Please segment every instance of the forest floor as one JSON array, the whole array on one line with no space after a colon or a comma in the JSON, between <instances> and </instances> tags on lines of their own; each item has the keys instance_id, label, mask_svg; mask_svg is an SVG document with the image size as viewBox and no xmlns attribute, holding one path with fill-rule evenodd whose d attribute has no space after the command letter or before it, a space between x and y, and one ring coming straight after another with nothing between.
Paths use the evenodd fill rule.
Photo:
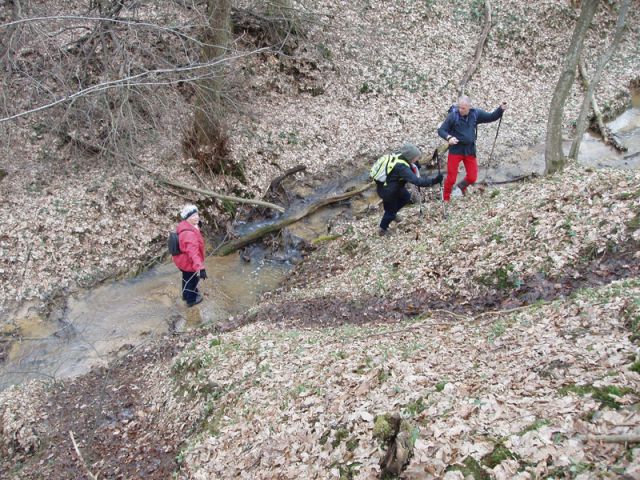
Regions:
<instances>
[{"instance_id":1,"label":"forest floor","mask_svg":"<svg viewBox=\"0 0 640 480\"><path fill-rule=\"evenodd\" d=\"M194 331L169 336L129 352L112 365L69 381L32 383L3 393L3 436L7 452L1 468L17 478L66 478L81 476L86 469L102 478L166 478L175 471L178 478L235 478L242 473L253 478L378 478L389 442L397 441L384 421L399 414L408 433L408 458L391 459L387 472L400 471L402 478L463 478L471 472L475 478L635 478L640 472L640 452L634 448L639 426L640 377L637 350L640 337L640 203L640 172L596 171L575 166L563 174L501 189L478 189L451 204L447 220L441 219L438 201L427 202L428 223L412 205L388 239L374 236L378 214L334 226L339 235L319 246L280 289L246 314ZM619 435L619 442L603 443L596 435ZM73 434L83 458L75 451L69 432Z\"/></svg>"},{"instance_id":2,"label":"forest floor","mask_svg":"<svg viewBox=\"0 0 640 480\"><path fill-rule=\"evenodd\" d=\"M619 169L595 170L573 165L563 174L502 187L471 189L470 194L451 203L446 221L434 190L427 194L424 217L411 205L386 239L375 236L380 211L333 224L334 237L320 243L284 284L247 313L198 330L167 336L126 352L110 366L70 380L28 383L0 393L1 439L0 476L10 478L238 478L378 478L390 444L400 452L386 463L386 472L408 478L630 478L640 477L640 453L636 443L589 436L638 434L640 306L640 172ZM231 153L245 163L249 185L218 177L207 178L213 189L262 196L270 180L292 166L304 164L312 175L327 170L348 173L407 140L429 149L438 144L434 132L454 97L455 83L476 47L474 35L450 37L452 31L477 31L482 18L468 1L426 2L320 2L314 7L321 16L296 57L254 56L233 72L250 91L233 120ZM31 309L47 312L79 289L143 268L163 253L165 236L183 199L169 194L150 178L121 166L67 159L62 165L47 146L52 140L26 124L12 133L13 145L0 159L2 204L0 311L9 324L16 311ZM483 59L468 89L480 107L492 108L505 98L510 104L495 154L506 164L518 164L518 153L543 141L546 112L575 13L562 2L535 2L494 1L495 23ZM629 32L597 91L608 112L619 112L628 102L640 65L637 53L640 9L633 9ZM179 128L168 128L164 139L140 153L140 162L166 177L197 185L196 160L180 156ZM614 13L600 11L586 44L596 53L615 22ZM223 228L232 219L216 204L209 217ZM576 87L567 107L567 119L575 117L581 93ZM478 145L485 157L493 138L482 129ZM403 417L401 433L389 426L393 414ZM241 116L251 104L251 121Z\"/></svg>"}]
</instances>

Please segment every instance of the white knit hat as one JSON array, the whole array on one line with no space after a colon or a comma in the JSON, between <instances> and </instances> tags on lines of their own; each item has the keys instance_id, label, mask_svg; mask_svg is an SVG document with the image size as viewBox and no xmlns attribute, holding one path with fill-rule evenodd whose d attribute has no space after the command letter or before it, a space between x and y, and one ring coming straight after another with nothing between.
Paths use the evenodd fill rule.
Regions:
<instances>
[{"instance_id":1,"label":"white knit hat","mask_svg":"<svg viewBox=\"0 0 640 480\"><path fill-rule=\"evenodd\" d=\"M189 219L188 218L199 211L196 206L191 204L190 204L185 206L181 209L180 216L183 220Z\"/></svg>"}]
</instances>

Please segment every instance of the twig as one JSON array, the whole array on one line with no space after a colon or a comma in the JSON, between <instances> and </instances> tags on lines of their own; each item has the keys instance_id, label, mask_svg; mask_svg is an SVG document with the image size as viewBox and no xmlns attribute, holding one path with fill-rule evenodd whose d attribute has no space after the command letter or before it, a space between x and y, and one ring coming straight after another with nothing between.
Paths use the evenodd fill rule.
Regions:
<instances>
[{"instance_id":1,"label":"twig","mask_svg":"<svg viewBox=\"0 0 640 480\"><path fill-rule=\"evenodd\" d=\"M0 123L16 119L24 116L51 108L60 104L69 102L77 98L115 88L128 87L139 85L163 85L193 81L193 78L176 78L163 81L158 81L142 82L143 79L160 75L174 74L201 70L205 72L210 72L212 67L268 50L268 48L262 48L253 51L204 63L193 64L181 67L150 70L134 75L93 85L87 88L82 89L44 105L17 113L6 117L0 118Z\"/></svg>"},{"instance_id":2,"label":"twig","mask_svg":"<svg viewBox=\"0 0 640 480\"><path fill-rule=\"evenodd\" d=\"M85 468L86 471L89 477L94 480L98 480L98 476L93 474L88 467L77 445L72 431L70 429L69 434L72 442L76 453L79 459Z\"/></svg>"},{"instance_id":3,"label":"twig","mask_svg":"<svg viewBox=\"0 0 640 480\"><path fill-rule=\"evenodd\" d=\"M535 172L530 174L520 176L509 180L488 182L488 181L477 182L474 184L478 186L483 185L490 186L521 182L530 179L537 177L538 176Z\"/></svg>"},{"instance_id":4,"label":"twig","mask_svg":"<svg viewBox=\"0 0 640 480\"><path fill-rule=\"evenodd\" d=\"M207 185L202 178L195 169L194 169L193 166L190 167L192 171L200 181L202 183L203 187L207 187Z\"/></svg>"},{"instance_id":5,"label":"twig","mask_svg":"<svg viewBox=\"0 0 640 480\"><path fill-rule=\"evenodd\" d=\"M150 169L132 160L131 163L137 167L149 173L156 178L156 181L171 186L191 191L212 197L237 203L241 203L258 205L274 209L282 213L286 210L282 207L271 203L258 200L231 196L220 194L215 192L194 187L177 182L171 181L161 177Z\"/></svg>"},{"instance_id":6,"label":"twig","mask_svg":"<svg viewBox=\"0 0 640 480\"><path fill-rule=\"evenodd\" d=\"M608 435L605 434L601 435L585 435L579 437L584 441L593 441L607 443L640 443L640 434L630 434Z\"/></svg>"}]
</instances>

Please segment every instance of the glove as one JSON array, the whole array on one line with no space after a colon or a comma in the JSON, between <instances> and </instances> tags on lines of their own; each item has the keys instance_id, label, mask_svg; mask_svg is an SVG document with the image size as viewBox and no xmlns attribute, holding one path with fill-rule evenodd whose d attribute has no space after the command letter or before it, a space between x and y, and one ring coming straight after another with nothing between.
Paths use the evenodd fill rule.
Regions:
<instances>
[{"instance_id":1,"label":"glove","mask_svg":"<svg viewBox=\"0 0 640 480\"><path fill-rule=\"evenodd\" d=\"M442 174L440 172L436 177L434 177L433 182L434 186L436 184L442 184L443 178L444 178Z\"/></svg>"},{"instance_id":2,"label":"glove","mask_svg":"<svg viewBox=\"0 0 640 480\"><path fill-rule=\"evenodd\" d=\"M207 275L206 271L205 269L201 269L199 273L200 279L204 280L208 278Z\"/></svg>"}]
</instances>

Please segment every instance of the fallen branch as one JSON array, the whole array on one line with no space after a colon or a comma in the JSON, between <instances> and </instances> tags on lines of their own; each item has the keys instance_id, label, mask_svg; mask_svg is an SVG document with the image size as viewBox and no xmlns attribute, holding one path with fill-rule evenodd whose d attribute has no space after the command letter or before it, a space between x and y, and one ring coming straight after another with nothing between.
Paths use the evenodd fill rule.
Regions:
<instances>
[{"instance_id":1,"label":"fallen branch","mask_svg":"<svg viewBox=\"0 0 640 480\"><path fill-rule=\"evenodd\" d=\"M640 443L640 434L630 434L608 435L586 435L579 437L584 441L593 441L607 443Z\"/></svg>"},{"instance_id":2,"label":"fallen branch","mask_svg":"<svg viewBox=\"0 0 640 480\"><path fill-rule=\"evenodd\" d=\"M460 96L464 95L466 85L475 71L481 58L483 48L487 38L491 25L491 7L490 0L485 0L485 22L482 33L476 46L473 62L467 69L459 84L458 91L458 95Z\"/></svg>"},{"instance_id":3,"label":"fallen branch","mask_svg":"<svg viewBox=\"0 0 640 480\"><path fill-rule=\"evenodd\" d=\"M238 203L252 204L267 207L282 212L286 211L283 207L264 201L220 194L215 192L194 187L162 178L151 170L136 162L131 160L131 164L147 172L156 177L157 181L163 184L202 194L207 196Z\"/></svg>"},{"instance_id":4,"label":"fallen branch","mask_svg":"<svg viewBox=\"0 0 640 480\"><path fill-rule=\"evenodd\" d=\"M595 113L597 106L595 99L595 91L598 84L608 62L610 61L623 37L626 23L626 18L630 5L630 0L623 0L619 13L616 25L616 29L613 40L609 46L601 56L598 62L594 73L590 81L587 80L586 73L586 69L583 62L579 63L580 72L586 90L576 124L576 133L569 152L569 157L573 159L577 159L583 136L586 130L588 112L590 103L592 103ZM600 118L600 126L602 131L602 122ZM607 139L603 131L603 139Z\"/></svg>"},{"instance_id":5,"label":"fallen branch","mask_svg":"<svg viewBox=\"0 0 640 480\"><path fill-rule=\"evenodd\" d=\"M98 480L98 476L93 474L89 469L77 445L72 431L70 429L69 434L72 442L76 453L78 457L85 469L89 477L93 480Z\"/></svg>"},{"instance_id":6,"label":"fallen branch","mask_svg":"<svg viewBox=\"0 0 640 480\"><path fill-rule=\"evenodd\" d=\"M158 179L164 184L191 191L222 200L233 201L231 202L239 203L252 204L267 207L282 212L286 211L283 207L264 201L231 196L221 194L211 191L194 187L165 179Z\"/></svg>"},{"instance_id":7,"label":"fallen branch","mask_svg":"<svg viewBox=\"0 0 640 480\"><path fill-rule=\"evenodd\" d=\"M535 172L530 174L524 175L509 180L497 181L493 181L489 182L489 181L476 182L474 185L480 186L481 185L489 186L507 184L520 182L535 178L538 176Z\"/></svg>"},{"instance_id":8,"label":"fallen branch","mask_svg":"<svg viewBox=\"0 0 640 480\"><path fill-rule=\"evenodd\" d=\"M625 153L628 149L622 145L608 127L605 125L602 114L594 94L591 94L591 103L595 119L595 124L601 135L603 143L608 144L617 150ZM582 79L583 85L586 90L590 91L589 87L590 83L587 74L583 58L581 58L579 62L579 72Z\"/></svg>"},{"instance_id":9,"label":"fallen branch","mask_svg":"<svg viewBox=\"0 0 640 480\"><path fill-rule=\"evenodd\" d=\"M280 218L272 222L260 226L253 231L236 239L221 244L214 250L213 255L220 256L225 256L261 238L267 234L278 231L287 226L298 221L308 215L316 211L321 207L347 199L365 191L373 186L374 182L366 182L366 183L352 190L331 197L323 198L302 208Z\"/></svg>"}]
</instances>

